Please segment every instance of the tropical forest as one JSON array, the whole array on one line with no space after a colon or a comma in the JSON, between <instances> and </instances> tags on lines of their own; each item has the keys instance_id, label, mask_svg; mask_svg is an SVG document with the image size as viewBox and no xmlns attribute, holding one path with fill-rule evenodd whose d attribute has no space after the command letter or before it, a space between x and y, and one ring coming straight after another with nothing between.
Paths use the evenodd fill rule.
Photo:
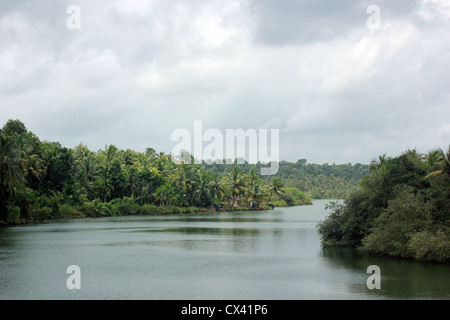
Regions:
<instances>
[{"instance_id":1,"label":"tropical forest","mask_svg":"<svg viewBox=\"0 0 450 320\"><path fill-rule=\"evenodd\" d=\"M437 149L424 154L411 149L396 157L381 156L370 164L309 164L305 158L294 162L281 161L276 176L263 176L259 174L262 164L206 164L175 164L169 156L150 147L143 152L119 149L113 145L107 145L101 150L93 151L81 143L73 148L67 148L56 142L42 141L19 120L10 119L4 124L0 133L0 224L8 225L57 219L134 215L179 214L226 211L264 210L287 206L310 205L313 199L329 199L330 215L317 226L324 247L352 247L363 253L438 262L450 262L450 147L447 152Z\"/></svg>"},{"instance_id":2,"label":"tropical forest","mask_svg":"<svg viewBox=\"0 0 450 320\"><path fill-rule=\"evenodd\" d=\"M278 174L272 177L260 176L260 164L253 165L247 164L241 165L175 164L169 155L148 148L143 152L120 150L113 145L106 145L103 150L93 151L81 143L74 148L67 148L56 142L42 141L19 120L10 119L3 125L0 135L0 220L2 224L17 224L34 221L38 222L50 219L131 215L191 213L231 210L258 210L282 206L309 205L313 197L339 198L354 187L367 170L367 166L357 165L332 166L326 165L307 165L304 159L294 164L282 162Z\"/></svg>"}]
</instances>

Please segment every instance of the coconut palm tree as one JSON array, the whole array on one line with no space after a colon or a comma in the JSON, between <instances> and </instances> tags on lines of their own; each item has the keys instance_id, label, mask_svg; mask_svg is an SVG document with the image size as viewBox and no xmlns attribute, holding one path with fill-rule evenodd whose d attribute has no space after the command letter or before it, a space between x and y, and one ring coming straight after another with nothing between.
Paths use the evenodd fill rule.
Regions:
<instances>
[{"instance_id":1,"label":"coconut palm tree","mask_svg":"<svg viewBox=\"0 0 450 320\"><path fill-rule=\"evenodd\" d=\"M425 156L425 162L429 165L431 169L436 168L434 167L439 166L442 159L445 155L442 149L436 149L428 152Z\"/></svg>"},{"instance_id":2,"label":"coconut palm tree","mask_svg":"<svg viewBox=\"0 0 450 320\"><path fill-rule=\"evenodd\" d=\"M43 168L42 160L40 159L38 155L35 154L30 156L24 161L25 172L24 177L30 186L31 185L40 181L46 173L45 168Z\"/></svg>"},{"instance_id":3,"label":"coconut palm tree","mask_svg":"<svg viewBox=\"0 0 450 320\"><path fill-rule=\"evenodd\" d=\"M13 138L0 135L0 198L3 200L11 200L15 193L15 188L20 184L21 180L21 175L22 171L21 164L19 157L19 153L17 147L16 149L15 141Z\"/></svg>"},{"instance_id":4,"label":"coconut palm tree","mask_svg":"<svg viewBox=\"0 0 450 320\"><path fill-rule=\"evenodd\" d=\"M196 178L194 188L193 197L196 204L201 207L210 205L213 201L213 197L210 186L211 180L210 181L209 171L199 169L196 173Z\"/></svg>"},{"instance_id":5,"label":"coconut palm tree","mask_svg":"<svg viewBox=\"0 0 450 320\"><path fill-rule=\"evenodd\" d=\"M444 183L445 176L446 177L450 177L450 145L449 148L446 154L442 154L439 159L439 164L440 162L441 169L431 172L424 178L429 178L437 176L441 176L442 178L442 183Z\"/></svg>"},{"instance_id":6,"label":"coconut palm tree","mask_svg":"<svg viewBox=\"0 0 450 320\"><path fill-rule=\"evenodd\" d=\"M378 160L372 160L370 164L369 169L371 172L380 171L382 172L385 171L386 165L385 167L386 161L390 158L387 158L386 154L385 154L378 156Z\"/></svg>"},{"instance_id":7,"label":"coconut palm tree","mask_svg":"<svg viewBox=\"0 0 450 320\"><path fill-rule=\"evenodd\" d=\"M269 200L269 202L273 195L279 195L282 193L282 189L284 185L283 181L279 178L277 177L273 179L272 179L270 183L269 188L270 193Z\"/></svg>"},{"instance_id":8,"label":"coconut palm tree","mask_svg":"<svg viewBox=\"0 0 450 320\"><path fill-rule=\"evenodd\" d=\"M232 170L231 172L227 173L226 178L226 182L228 185L230 189L230 193L229 193L232 209L237 204L241 197L242 196L244 195L247 190L246 189L245 177L242 170L239 166L235 166Z\"/></svg>"},{"instance_id":9,"label":"coconut palm tree","mask_svg":"<svg viewBox=\"0 0 450 320\"><path fill-rule=\"evenodd\" d=\"M211 176L210 186L213 199L214 199L214 201L220 202L222 199L224 192L224 190L220 175L216 173L213 173Z\"/></svg>"},{"instance_id":10,"label":"coconut palm tree","mask_svg":"<svg viewBox=\"0 0 450 320\"><path fill-rule=\"evenodd\" d=\"M267 198L268 192L268 187L262 182L263 181L259 179L254 182L252 186L249 187L248 194L248 199L251 207L255 208L259 208L261 204L261 201L265 198Z\"/></svg>"},{"instance_id":11,"label":"coconut palm tree","mask_svg":"<svg viewBox=\"0 0 450 320\"><path fill-rule=\"evenodd\" d=\"M3 136L5 135L0 135L0 219L2 220L6 218L11 210L15 210L18 208L10 206L10 200L14 199L16 187L19 186L22 181L22 169L18 150L14 138Z\"/></svg>"}]
</instances>

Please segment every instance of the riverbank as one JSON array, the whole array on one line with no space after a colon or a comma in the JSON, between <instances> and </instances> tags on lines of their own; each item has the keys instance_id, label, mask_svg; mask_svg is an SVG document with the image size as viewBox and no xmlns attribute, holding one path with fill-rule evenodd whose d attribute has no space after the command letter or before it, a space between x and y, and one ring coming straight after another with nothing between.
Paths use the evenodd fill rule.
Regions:
<instances>
[{"instance_id":1,"label":"riverbank","mask_svg":"<svg viewBox=\"0 0 450 320\"><path fill-rule=\"evenodd\" d=\"M228 204L222 202L220 206L204 208L192 206L186 207L170 206L158 206L151 204L146 204L140 205L131 201L127 198L113 200L109 202L102 202L98 200L89 201L77 206L72 206L65 204L48 207L35 208L29 212L28 216L24 217L19 215L10 221L0 220L0 226L24 225L30 222L39 223L51 220L57 220L87 218L109 217L120 216L135 216L168 215L191 214L203 213L207 214L221 212L254 211L259 211L272 210L276 207L289 207L303 205L312 205L311 201L296 202L295 204L289 205L284 201L275 201L263 207L237 206L233 208Z\"/></svg>"}]
</instances>

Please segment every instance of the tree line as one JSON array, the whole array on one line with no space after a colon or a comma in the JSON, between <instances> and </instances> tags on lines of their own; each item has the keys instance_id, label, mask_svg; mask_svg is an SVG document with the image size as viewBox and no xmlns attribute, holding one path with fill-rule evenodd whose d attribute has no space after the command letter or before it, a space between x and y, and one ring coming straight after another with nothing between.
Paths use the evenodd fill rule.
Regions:
<instances>
[{"instance_id":1,"label":"tree line","mask_svg":"<svg viewBox=\"0 0 450 320\"><path fill-rule=\"evenodd\" d=\"M341 204L334 202L328 206L332 213L317 226L324 246L339 246L352 247L363 253L436 262L450 262L450 146L447 152L437 148L427 153L420 153L415 150L409 150L396 157L380 156L377 161L373 161L370 166L370 173L361 180L359 188L353 191L347 199Z\"/></svg>"},{"instance_id":2,"label":"tree line","mask_svg":"<svg viewBox=\"0 0 450 320\"><path fill-rule=\"evenodd\" d=\"M41 141L36 135L29 131L20 120L8 120L0 131L0 220L4 223L21 223L27 221L41 221L52 218L87 217L122 215L174 213L189 213L212 210L266 209L271 206L299 205L312 203L310 195L293 186L287 184L280 177L262 178L256 166L247 171L245 166L229 166L220 172L209 169L205 164L175 164L168 155L148 147L144 153L131 150L119 150L114 144L96 152L81 143L73 148L67 148L56 142Z\"/></svg>"},{"instance_id":3,"label":"tree line","mask_svg":"<svg viewBox=\"0 0 450 320\"><path fill-rule=\"evenodd\" d=\"M357 163L355 164L323 164L307 163L307 159L300 159L296 162L280 161L279 165L279 169L275 176L283 180L286 186L297 188L310 195L314 199L343 199L349 196L350 192L354 189L358 187L360 180L369 173L369 165ZM214 172L222 173L226 170L227 166L223 164L211 163L213 164L204 164L205 167ZM256 165L245 163L242 167L245 173L254 168L260 171L261 163Z\"/></svg>"}]
</instances>

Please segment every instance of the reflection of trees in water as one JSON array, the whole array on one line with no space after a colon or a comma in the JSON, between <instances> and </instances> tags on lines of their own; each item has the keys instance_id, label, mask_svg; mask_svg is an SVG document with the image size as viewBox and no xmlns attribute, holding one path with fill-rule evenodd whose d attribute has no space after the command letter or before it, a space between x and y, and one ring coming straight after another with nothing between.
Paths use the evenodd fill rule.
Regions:
<instances>
[{"instance_id":1,"label":"reflection of trees in water","mask_svg":"<svg viewBox=\"0 0 450 320\"><path fill-rule=\"evenodd\" d=\"M6 250L14 246L16 241L15 240L14 236L14 232L11 231L12 228L0 227L0 249L4 249Z\"/></svg>"},{"instance_id":2,"label":"reflection of trees in water","mask_svg":"<svg viewBox=\"0 0 450 320\"><path fill-rule=\"evenodd\" d=\"M206 234L211 235L221 235L244 236L259 236L260 230L252 228L226 228L204 227L179 227L177 228L171 228L163 230L166 232L178 232L188 234L198 234L202 235Z\"/></svg>"},{"instance_id":3,"label":"reflection of trees in water","mask_svg":"<svg viewBox=\"0 0 450 320\"><path fill-rule=\"evenodd\" d=\"M381 272L381 290L370 290L366 288L367 292L392 298L401 299L417 298L446 299L450 299L450 265L427 263L422 263L410 260L376 257L358 254L355 249L345 248L322 248L321 254L324 259L334 267L344 267L360 273L367 279L370 275L366 273L368 265L379 265Z\"/></svg>"},{"instance_id":4,"label":"reflection of trees in water","mask_svg":"<svg viewBox=\"0 0 450 320\"><path fill-rule=\"evenodd\" d=\"M253 217L249 216L245 217L235 215L237 216L227 216L205 217L198 217L194 216L182 217L177 216L176 222L186 222L190 223L194 222L198 223L199 222L211 222L215 223L230 222L236 223L245 222L283 222L282 218L269 218ZM170 222L176 219L162 218L159 219L152 219L151 222L165 222L169 221Z\"/></svg>"},{"instance_id":5,"label":"reflection of trees in water","mask_svg":"<svg viewBox=\"0 0 450 320\"><path fill-rule=\"evenodd\" d=\"M200 235L209 237L199 239L192 238L181 241L182 247L186 249L206 249L219 252L223 250L226 251L232 250L233 251L247 251L254 250L258 245L260 230L252 228L224 228L202 227L180 227L176 228L166 229L165 231L182 233L192 235ZM215 236L222 236L224 237L213 238L208 236Z\"/></svg>"}]
</instances>

